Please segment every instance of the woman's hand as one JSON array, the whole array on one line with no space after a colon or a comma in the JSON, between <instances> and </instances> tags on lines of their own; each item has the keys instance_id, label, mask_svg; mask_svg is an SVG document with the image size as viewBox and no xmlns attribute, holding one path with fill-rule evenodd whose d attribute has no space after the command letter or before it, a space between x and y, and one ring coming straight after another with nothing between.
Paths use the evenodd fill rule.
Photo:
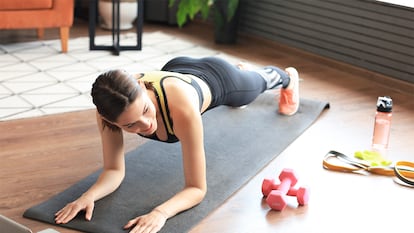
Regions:
<instances>
[{"instance_id":1,"label":"woman's hand","mask_svg":"<svg viewBox=\"0 0 414 233\"><path fill-rule=\"evenodd\" d=\"M58 224L64 224L72 220L79 212L84 210L86 212L85 215L85 219L89 221L91 220L93 211L94 209L94 200L91 198L86 197L88 196L81 196L81 197L74 201L68 204L63 208L56 213L55 216L55 222Z\"/></svg>"},{"instance_id":2,"label":"woman's hand","mask_svg":"<svg viewBox=\"0 0 414 233\"><path fill-rule=\"evenodd\" d=\"M155 233L159 231L164 226L166 221L168 218L167 214L158 209L154 209L153 211L145 215L140 216L129 221L124 227L124 229L128 229L132 227L133 227L130 233Z\"/></svg>"}]
</instances>

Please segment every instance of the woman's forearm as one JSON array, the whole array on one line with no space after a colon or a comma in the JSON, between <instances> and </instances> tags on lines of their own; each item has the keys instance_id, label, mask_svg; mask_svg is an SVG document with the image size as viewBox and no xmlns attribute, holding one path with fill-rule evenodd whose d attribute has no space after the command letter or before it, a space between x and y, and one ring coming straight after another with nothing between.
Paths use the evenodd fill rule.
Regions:
<instances>
[{"instance_id":1,"label":"woman's forearm","mask_svg":"<svg viewBox=\"0 0 414 233\"><path fill-rule=\"evenodd\" d=\"M124 172L116 170L104 170L100 175L96 182L83 194L83 196L87 196L95 201L96 201L108 195L113 192L118 188L122 181L124 177Z\"/></svg>"},{"instance_id":2,"label":"woman's forearm","mask_svg":"<svg viewBox=\"0 0 414 233\"><path fill-rule=\"evenodd\" d=\"M154 210L162 212L166 218L174 217L173 216L183 211L191 208L197 205L204 199L206 192L207 191L196 187L186 187L181 191L176 194L168 200L155 208Z\"/></svg>"}]
</instances>

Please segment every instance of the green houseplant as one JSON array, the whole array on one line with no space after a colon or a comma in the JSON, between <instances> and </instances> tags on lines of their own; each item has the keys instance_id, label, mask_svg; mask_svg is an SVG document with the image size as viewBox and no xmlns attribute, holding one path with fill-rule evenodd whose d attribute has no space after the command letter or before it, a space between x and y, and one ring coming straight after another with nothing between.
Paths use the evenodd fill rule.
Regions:
<instances>
[{"instance_id":1,"label":"green houseplant","mask_svg":"<svg viewBox=\"0 0 414 233\"><path fill-rule=\"evenodd\" d=\"M178 7L176 17L178 26L181 27L189 20L193 20L197 14L201 14L202 19L206 20L210 13L210 9L213 9L214 16L215 34L215 39L217 43L235 43L237 35L238 16L239 2L241 0L169 0L170 7L174 5L176 1L178 1Z\"/></svg>"}]
</instances>

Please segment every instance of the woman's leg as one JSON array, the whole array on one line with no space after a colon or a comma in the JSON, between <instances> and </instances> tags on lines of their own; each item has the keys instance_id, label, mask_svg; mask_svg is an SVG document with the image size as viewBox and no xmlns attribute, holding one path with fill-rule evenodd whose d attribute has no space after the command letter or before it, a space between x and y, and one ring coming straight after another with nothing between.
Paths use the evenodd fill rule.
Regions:
<instances>
[{"instance_id":1,"label":"woman's leg","mask_svg":"<svg viewBox=\"0 0 414 233\"><path fill-rule=\"evenodd\" d=\"M238 66L231 64L222 59L214 57L207 58L203 58L208 62L208 64L217 66L220 74L217 78L224 78L224 85L227 90L222 104L236 107L249 104L250 103L266 90L281 86L286 87L289 83L290 78L286 72L277 67L271 66L267 66L259 69L249 70L240 69Z\"/></svg>"},{"instance_id":2,"label":"woman's leg","mask_svg":"<svg viewBox=\"0 0 414 233\"><path fill-rule=\"evenodd\" d=\"M161 70L192 74L199 77L205 81L209 86L213 96L212 104L210 108L220 105L227 105L235 107L245 105L250 103L266 90L279 86L284 86L289 77L287 73L276 67L270 66L253 71L249 70L242 70L220 58L214 57L209 57L198 59L183 57L179 57L171 60Z\"/></svg>"}]
</instances>

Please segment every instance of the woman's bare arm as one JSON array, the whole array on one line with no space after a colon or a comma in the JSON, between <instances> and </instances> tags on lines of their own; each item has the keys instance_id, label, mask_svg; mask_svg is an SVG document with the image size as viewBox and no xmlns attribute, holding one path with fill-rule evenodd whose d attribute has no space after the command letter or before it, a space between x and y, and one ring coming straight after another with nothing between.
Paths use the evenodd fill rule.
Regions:
<instances>
[{"instance_id":1,"label":"woman's bare arm","mask_svg":"<svg viewBox=\"0 0 414 233\"><path fill-rule=\"evenodd\" d=\"M197 95L194 88L184 83L180 85L184 86L170 85L166 82L169 88L167 94L169 99L170 115L173 121L175 134L180 140L182 151L182 155L185 183L184 188L174 196L159 206L157 208L172 216L182 211L190 208L200 203L203 199L207 191L206 176L206 168L203 133L203 127Z\"/></svg>"},{"instance_id":2,"label":"woman's bare arm","mask_svg":"<svg viewBox=\"0 0 414 233\"><path fill-rule=\"evenodd\" d=\"M55 221L59 224L62 223L66 223L72 220L80 211L85 210L85 217L87 220L91 220L94 207L94 202L111 193L118 188L124 177L125 173L124 153L123 144L123 137L122 132L114 132L107 128L102 128L102 120L98 113L97 113L96 117L101 137L103 152L103 170L96 182L80 197L67 205L56 213Z\"/></svg>"}]
</instances>

